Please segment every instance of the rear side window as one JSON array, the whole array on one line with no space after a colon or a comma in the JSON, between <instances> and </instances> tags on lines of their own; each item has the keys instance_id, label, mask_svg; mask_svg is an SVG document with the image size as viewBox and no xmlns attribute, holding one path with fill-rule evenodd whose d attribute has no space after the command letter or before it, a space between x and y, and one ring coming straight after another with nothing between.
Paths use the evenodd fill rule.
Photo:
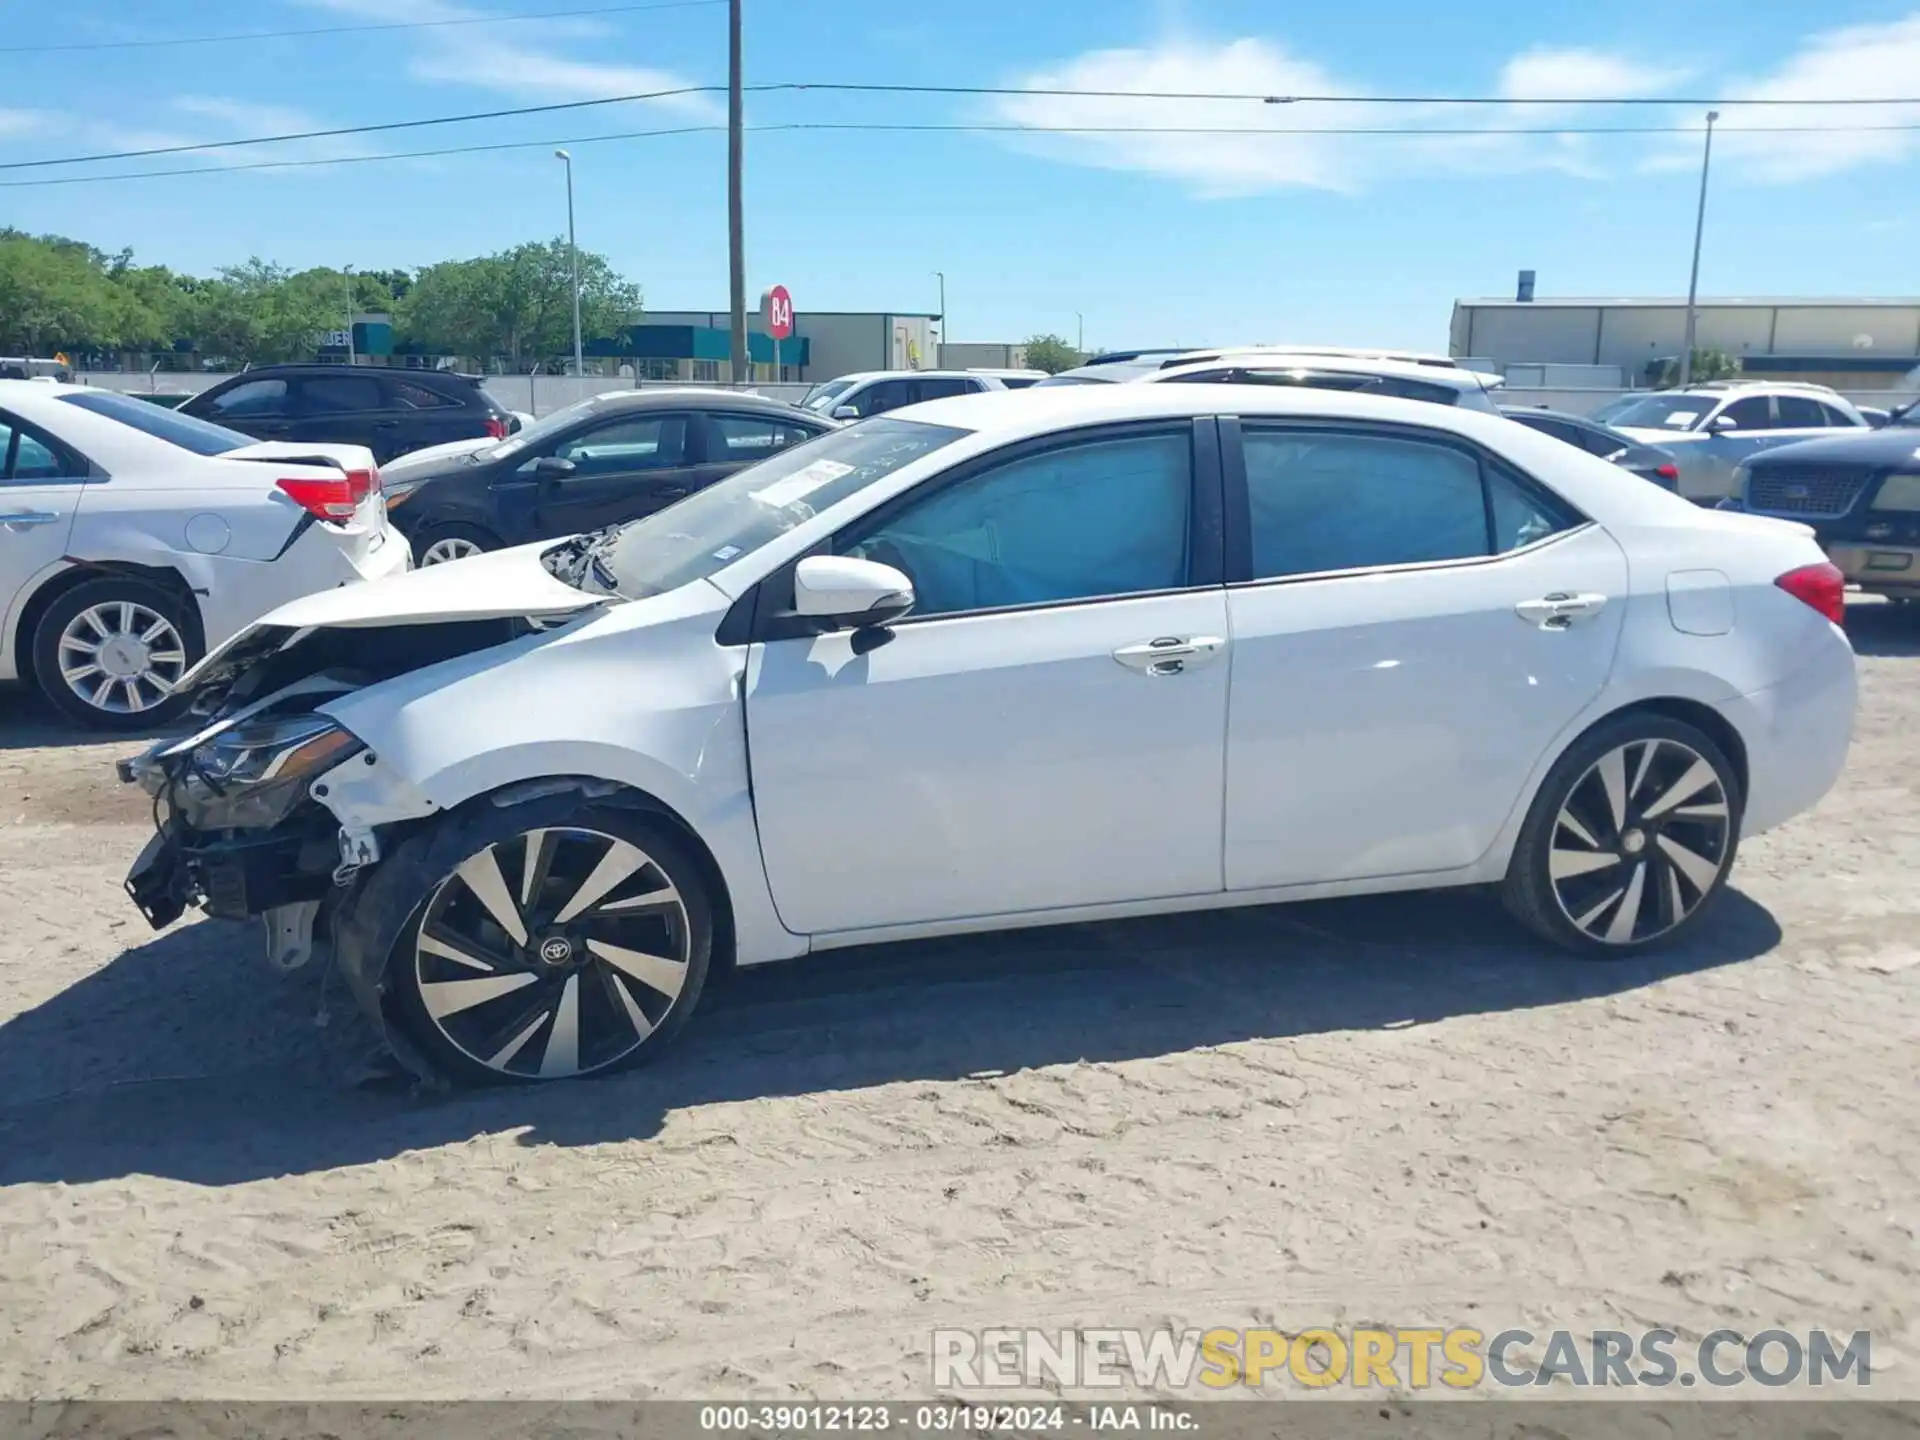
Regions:
<instances>
[{"instance_id":1,"label":"rear side window","mask_svg":"<svg viewBox=\"0 0 1920 1440\"><path fill-rule=\"evenodd\" d=\"M206 407L209 414L217 419L241 419L246 417L279 414L284 410L288 387L284 379L261 379L240 383L213 398Z\"/></svg>"},{"instance_id":2,"label":"rear side window","mask_svg":"<svg viewBox=\"0 0 1920 1440\"><path fill-rule=\"evenodd\" d=\"M453 399L416 382L401 380L391 380L386 382L392 398L391 405L396 408L423 410L458 406L458 402Z\"/></svg>"},{"instance_id":3,"label":"rear side window","mask_svg":"<svg viewBox=\"0 0 1920 1440\"><path fill-rule=\"evenodd\" d=\"M1485 557L1522 547L1568 527L1573 517L1502 472L1485 468L1473 454L1445 445L1398 437L1250 427L1243 432L1254 579L1264 579Z\"/></svg>"},{"instance_id":4,"label":"rear side window","mask_svg":"<svg viewBox=\"0 0 1920 1440\"><path fill-rule=\"evenodd\" d=\"M1826 410L1820 403L1809 397L1793 395L1781 395L1776 398L1780 427L1785 428L1823 428L1828 424Z\"/></svg>"},{"instance_id":5,"label":"rear side window","mask_svg":"<svg viewBox=\"0 0 1920 1440\"><path fill-rule=\"evenodd\" d=\"M817 432L777 417L734 415L715 415L710 417L719 452L708 458L714 461L747 462L763 458L789 446L809 438Z\"/></svg>"},{"instance_id":6,"label":"rear side window","mask_svg":"<svg viewBox=\"0 0 1920 1440\"><path fill-rule=\"evenodd\" d=\"M298 383L300 407L305 414L330 414L383 409L379 383L371 377L343 376L308 377Z\"/></svg>"},{"instance_id":7,"label":"rear side window","mask_svg":"<svg viewBox=\"0 0 1920 1440\"><path fill-rule=\"evenodd\" d=\"M35 433L16 420L0 414L0 483L28 484L56 480L86 478L87 466L50 439Z\"/></svg>"}]
</instances>

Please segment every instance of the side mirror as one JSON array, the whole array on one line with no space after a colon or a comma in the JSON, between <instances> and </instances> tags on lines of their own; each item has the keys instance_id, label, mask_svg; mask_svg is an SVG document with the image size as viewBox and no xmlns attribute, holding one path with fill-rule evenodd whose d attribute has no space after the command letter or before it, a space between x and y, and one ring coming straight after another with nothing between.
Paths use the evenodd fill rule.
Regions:
<instances>
[{"instance_id":1,"label":"side mirror","mask_svg":"<svg viewBox=\"0 0 1920 1440\"><path fill-rule=\"evenodd\" d=\"M856 420L862 418L859 410L853 405L842 405L835 408L832 412L832 418L840 420Z\"/></svg>"},{"instance_id":2,"label":"side mirror","mask_svg":"<svg viewBox=\"0 0 1920 1440\"><path fill-rule=\"evenodd\" d=\"M1721 433L1735 430L1739 428L1738 421L1731 416L1726 414L1717 415L1710 423L1709 428L1712 432Z\"/></svg>"},{"instance_id":3,"label":"side mirror","mask_svg":"<svg viewBox=\"0 0 1920 1440\"><path fill-rule=\"evenodd\" d=\"M915 599L911 579L897 568L855 557L815 556L803 559L795 569L795 612L804 617L845 622L859 629L885 626L910 611Z\"/></svg>"},{"instance_id":4,"label":"side mirror","mask_svg":"<svg viewBox=\"0 0 1920 1440\"><path fill-rule=\"evenodd\" d=\"M542 479L562 479L574 474L577 467L572 460L556 456L543 456L534 461L531 468L534 475Z\"/></svg>"}]
</instances>

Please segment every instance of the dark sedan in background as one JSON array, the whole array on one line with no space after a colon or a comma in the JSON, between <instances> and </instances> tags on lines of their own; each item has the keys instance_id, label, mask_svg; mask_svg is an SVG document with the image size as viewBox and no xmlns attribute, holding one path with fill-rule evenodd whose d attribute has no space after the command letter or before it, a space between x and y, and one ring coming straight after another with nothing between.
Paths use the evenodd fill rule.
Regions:
<instances>
[{"instance_id":1,"label":"dark sedan in background","mask_svg":"<svg viewBox=\"0 0 1920 1440\"><path fill-rule=\"evenodd\" d=\"M371 449L380 464L416 450L465 439L506 439L520 423L483 388L483 377L452 372L367 366L291 365L260 366L229 378L179 404L180 411L263 440L359 444Z\"/></svg>"},{"instance_id":2,"label":"dark sedan in background","mask_svg":"<svg viewBox=\"0 0 1920 1440\"><path fill-rule=\"evenodd\" d=\"M1907 601L1920 600L1920 403L1894 412L1884 427L1864 433L1798 442L1754 455L1736 471L1734 495L1722 506L1811 525L1828 556L1849 581L1865 591Z\"/></svg>"},{"instance_id":3,"label":"dark sedan in background","mask_svg":"<svg viewBox=\"0 0 1920 1440\"><path fill-rule=\"evenodd\" d=\"M1679 472L1673 456L1666 450L1642 443L1587 417L1543 408L1505 407L1502 411L1507 417L1613 463L1660 487L1678 492Z\"/></svg>"},{"instance_id":4,"label":"dark sedan in background","mask_svg":"<svg viewBox=\"0 0 1920 1440\"><path fill-rule=\"evenodd\" d=\"M501 441L442 446L386 466L382 476L391 520L410 540L417 565L439 564L484 551L587 531L649 515L747 465L837 426L834 422L778 401L743 393L689 389L609 392L569 406Z\"/></svg>"}]
</instances>

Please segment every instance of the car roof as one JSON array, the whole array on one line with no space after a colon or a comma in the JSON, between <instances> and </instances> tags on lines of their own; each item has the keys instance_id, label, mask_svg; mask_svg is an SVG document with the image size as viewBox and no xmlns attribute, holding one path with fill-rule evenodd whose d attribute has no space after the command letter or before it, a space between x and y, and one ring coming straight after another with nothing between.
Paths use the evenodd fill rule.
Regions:
<instances>
[{"instance_id":1,"label":"car roof","mask_svg":"<svg viewBox=\"0 0 1920 1440\"><path fill-rule=\"evenodd\" d=\"M1497 385L1499 379L1455 367L1438 367L1425 363L1361 354L1268 350L1222 351L1178 367L1159 367L1135 380L1183 377L1222 365L1268 367L1332 373L1389 376L1419 381L1465 392L1483 392Z\"/></svg>"},{"instance_id":2,"label":"car roof","mask_svg":"<svg viewBox=\"0 0 1920 1440\"><path fill-rule=\"evenodd\" d=\"M587 398L595 408L646 409L697 405L703 408L723 407L773 410L783 412L794 411L800 408L784 400L755 393L714 387L685 386L605 391Z\"/></svg>"}]
</instances>

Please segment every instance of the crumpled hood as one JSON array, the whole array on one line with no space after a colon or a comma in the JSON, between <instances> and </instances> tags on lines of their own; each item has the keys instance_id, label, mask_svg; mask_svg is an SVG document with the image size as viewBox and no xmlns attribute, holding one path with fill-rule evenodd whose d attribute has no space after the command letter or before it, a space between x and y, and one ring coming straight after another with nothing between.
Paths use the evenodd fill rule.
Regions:
<instances>
[{"instance_id":1,"label":"crumpled hood","mask_svg":"<svg viewBox=\"0 0 1920 1440\"><path fill-rule=\"evenodd\" d=\"M544 620L571 614L605 603L610 597L581 591L553 577L539 559L558 542L543 541L415 570L384 579L340 586L291 601L265 614L204 657L179 681L178 689L190 691L213 669L231 669L233 662L277 651L305 632L321 629L386 629L411 626L436 626L492 620Z\"/></svg>"}]
</instances>

